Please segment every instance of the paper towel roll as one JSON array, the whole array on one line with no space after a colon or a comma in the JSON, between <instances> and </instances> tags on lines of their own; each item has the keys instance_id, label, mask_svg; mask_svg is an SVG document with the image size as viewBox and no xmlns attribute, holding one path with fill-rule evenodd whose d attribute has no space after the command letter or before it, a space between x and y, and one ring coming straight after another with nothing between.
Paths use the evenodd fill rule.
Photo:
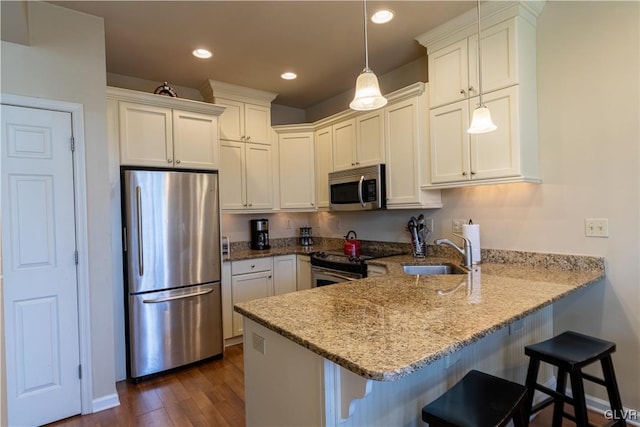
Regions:
<instances>
[{"instance_id":1,"label":"paper towel roll","mask_svg":"<svg viewBox=\"0 0 640 427\"><path fill-rule=\"evenodd\" d=\"M472 250L472 260L473 264L477 264L481 261L480 240L480 230L478 224L467 224L462 226L463 228L463 237L467 238L470 241Z\"/></svg>"}]
</instances>

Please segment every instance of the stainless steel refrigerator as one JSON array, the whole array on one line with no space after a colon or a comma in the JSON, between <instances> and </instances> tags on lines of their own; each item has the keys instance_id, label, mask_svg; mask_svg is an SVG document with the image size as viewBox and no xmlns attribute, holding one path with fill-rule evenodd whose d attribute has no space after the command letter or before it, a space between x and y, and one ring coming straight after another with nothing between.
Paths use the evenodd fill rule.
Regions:
<instances>
[{"instance_id":1,"label":"stainless steel refrigerator","mask_svg":"<svg viewBox=\"0 0 640 427\"><path fill-rule=\"evenodd\" d=\"M123 193L123 226L127 324L128 374L134 380L152 374L222 354L223 350L220 283L221 273L218 185L218 173L122 169Z\"/></svg>"}]
</instances>

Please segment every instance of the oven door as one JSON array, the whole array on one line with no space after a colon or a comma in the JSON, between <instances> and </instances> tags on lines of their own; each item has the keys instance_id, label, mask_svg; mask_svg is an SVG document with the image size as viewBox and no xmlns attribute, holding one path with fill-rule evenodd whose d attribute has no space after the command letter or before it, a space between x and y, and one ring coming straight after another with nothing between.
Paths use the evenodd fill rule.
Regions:
<instances>
[{"instance_id":1,"label":"oven door","mask_svg":"<svg viewBox=\"0 0 640 427\"><path fill-rule=\"evenodd\" d=\"M363 275L358 273L344 272L336 270L323 268L321 267L313 266L311 267L312 279L312 287L317 287L357 280L363 278Z\"/></svg>"}]
</instances>

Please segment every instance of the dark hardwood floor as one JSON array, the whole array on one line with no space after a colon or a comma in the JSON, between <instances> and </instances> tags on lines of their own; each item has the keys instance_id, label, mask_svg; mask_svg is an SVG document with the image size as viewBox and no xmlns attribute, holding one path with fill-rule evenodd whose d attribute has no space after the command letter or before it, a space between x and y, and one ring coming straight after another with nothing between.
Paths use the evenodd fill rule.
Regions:
<instances>
[{"instance_id":1,"label":"dark hardwood floor","mask_svg":"<svg viewBox=\"0 0 640 427\"><path fill-rule=\"evenodd\" d=\"M185 427L194 426L241 427L245 425L243 366L242 344L226 348L225 357L135 384L124 381L118 382L116 386L120 401L120 406L93 414L72 417L49 425L59 427L151 426L156 427Z\"/></svg>"},{"instance_id":2,"label":"dark hardwood floor","mask_svg":"<svg viewBox=\"0 0 640 427\"><path fill-rule=\"evenodd\" d=\"M136 384L124 381L116 383L120 401L120 406L93 414L73 417L47 425L58 427L106 427L119 426L142 427L187 427L192 426L245 427L244 390L243 361L242 344L226 348L225 358L204 363ZM548 407L529 425L533 427L551 427L552 408ZM590 422L597 426L604 426L607 422L602 415L590 413ZM563 427L576 426L572 422L564 420Z\"/></svg>"}]
</instances>

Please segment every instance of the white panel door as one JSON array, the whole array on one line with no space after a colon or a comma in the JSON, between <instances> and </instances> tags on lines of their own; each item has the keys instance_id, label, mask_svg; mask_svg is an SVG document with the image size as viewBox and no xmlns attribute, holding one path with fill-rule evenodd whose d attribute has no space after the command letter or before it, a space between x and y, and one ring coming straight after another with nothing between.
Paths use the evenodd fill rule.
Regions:
<instances>
[{"instance_id":1,"label":"white panel door","mask_svg":"<svg viewBox=\"0 0 640 427\"><path fill-rule=\"evenodd\" d=\"M2 202L2 242L4 282L4 303L7 375L8 412L10 425L40 425L81 413L81 394L79 374L79 348L74 207L73 160L70 148L71 128L71 115L67 113L2 105Z\"/></svg>"},{"instance_id":2,"label":"white panel door","mask_svg":"<svg viewBox=\"0 0 640 427\"><path fill-rule=\"evenodd\" d=\"M282 256L277 256L273 257L273 278L274 296L297 291L297 255L284 255Z\"/></svg>"},{"instance_id":3,"label":"white panel door","mask_svg":"<svg viewBox=\"0 0 640 427\"><path fill-rule=\"evenodd\" d=\"M218 119L216 116L185 111L173 110L174 148L174 162L176 168L217 170L219 161L219 148L217 123Z\"/></svg>"},{"instance_id":4,"label":"white panel door","mask_svg":"<svg viewBox=\"0 0 640 427\"><path fill-rule=\"evenodd\" d=\"M271 146L256 144L246 144L245 158L246 172L246 197L248 209L270 209L273 207L272 186L272 169Z\"/></svg>"}]
</instances>

